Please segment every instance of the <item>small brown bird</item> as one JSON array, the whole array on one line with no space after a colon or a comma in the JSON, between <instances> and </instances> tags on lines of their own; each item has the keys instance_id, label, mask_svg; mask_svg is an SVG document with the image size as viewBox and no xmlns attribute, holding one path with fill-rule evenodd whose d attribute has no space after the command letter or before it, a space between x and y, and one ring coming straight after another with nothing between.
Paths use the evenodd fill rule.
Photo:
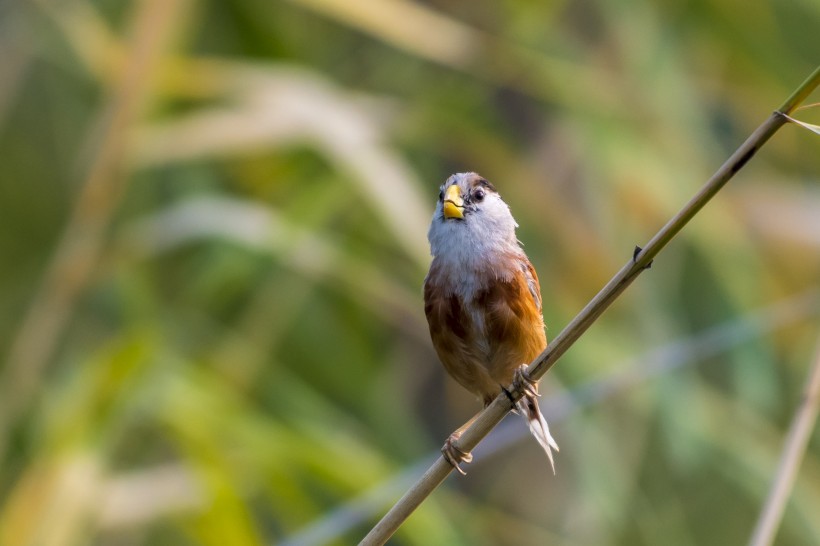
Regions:
<instances>
[{"instance_id":1,"label":"small brown bird","mask_svg":"<svg viewBox=\"0 0 820 546\"><path fill-rule=\"evenodd\" d=\"M537 403L537 386L526 374L526 365L544 350L547 344L542 313L542 303L538 277L515 235L517 225L507 205L491 183L477 173L454 173L443 185L428 234L433 260L424 283L425 311L433 344L444 367L457 382L480 398L486 407L506 386L514 383L525 394L517 403L517 409L527 420L531 432L546 452L554 472L552 449L559 450ZM448 437L442 449L444 456L461 474L460 462L471 462L472 455L459 450L454 444L472 420Z\"/></svg>"}]
</instances>

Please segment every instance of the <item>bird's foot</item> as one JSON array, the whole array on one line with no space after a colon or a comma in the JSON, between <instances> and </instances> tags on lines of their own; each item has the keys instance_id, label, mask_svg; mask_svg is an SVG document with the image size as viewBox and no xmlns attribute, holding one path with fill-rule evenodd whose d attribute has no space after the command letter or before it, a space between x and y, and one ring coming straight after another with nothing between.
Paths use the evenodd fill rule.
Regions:
<instances>
[{"instance_id":1,"label":"bird's foot","mask_svg":"<svg viewBox=\"0 0 820 546\"><path fill-rule=\"evenodd\" d=\"M519 391L525 395L531 397L539 397L537 382L531 379L527 371L527 364L523 364L514 370L512 387Z\"/></svg>"},{"instance_id":2,"label":"bird's foot","mask_svg":"<svg viewBox=\"0 0 820 546\"><path fill-rule=\"evenodd\" d=\"M465 452L456 446L455 442L460 439L461 434L457 433L452 433L447 439L441 449L441 451L444 457L461 475L466 475L466 472L460 467L460 463L469 463L474 459L471 453Z\"/></svg>"}]
</instances>

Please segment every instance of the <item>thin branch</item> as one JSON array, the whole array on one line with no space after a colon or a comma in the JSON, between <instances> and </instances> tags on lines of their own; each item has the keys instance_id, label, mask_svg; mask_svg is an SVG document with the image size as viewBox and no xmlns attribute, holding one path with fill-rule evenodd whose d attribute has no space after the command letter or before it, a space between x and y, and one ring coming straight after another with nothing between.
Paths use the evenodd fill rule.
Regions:
<instances>
[{"instance_id":1,"label":"thin branch","mask_svg":"<svg viewBox=\"0 0 820 546\"><path fill-rule=\"evenodd\" d=\"M820 342L818 342L813 364L807 376L805 391L802 402L795 412L784 446L774 482L750 540L749 546L767 546L772 544L781 521L782 516L814 426L820 406Z\"/></svg>"},{"instance_id":2,"label":"thin branch","mask_svg":"<svg viewBox=\"0 0 820 546\"><path fill-rule=\"evenodd\" d=\"M637 248L632 258L528 367L529 376L538 381L572 345L640 274L651 265L654 258L701 209L755 154L787 120L783 115L791 113L820 83L820 68L819 66L783 104L780 109L772 113L730 157L687 204L657 233L643 249ZM440 456L425 473L369 532L359 544L368 546L384 544L418 506L440 485L454 468ZM495 427L512 408L514 403L502 392L462 434L458 447L461 451L470 452ZM520 398L521 392L512 392L514 401Z\"/></svg>"}]
</instances>

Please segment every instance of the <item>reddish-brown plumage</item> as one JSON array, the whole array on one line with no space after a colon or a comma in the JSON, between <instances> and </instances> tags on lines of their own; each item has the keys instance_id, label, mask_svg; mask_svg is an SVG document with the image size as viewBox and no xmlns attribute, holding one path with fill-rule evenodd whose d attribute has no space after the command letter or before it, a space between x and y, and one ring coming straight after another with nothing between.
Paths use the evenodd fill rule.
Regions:
<instances>
[{"instance_id":1,"label":"reddish-brown plumage","mask_svg":"<svg viewBox=\"0 0 820 546\"><path fill-rule=\"evenodd\" d=\"M501 388L510 385L516 368L533 360L547 346L540 306L540 291L536 273L524 256L511 257L507 258L512 268L511 279L486 278L487 287L477 289L471 301L466 301L457 293L449 293L437 282L440 265L434 260L424 286L425 310L433 344L444 367L455 380L487 404L501 392Z\"/></svg>"}]
</instances>

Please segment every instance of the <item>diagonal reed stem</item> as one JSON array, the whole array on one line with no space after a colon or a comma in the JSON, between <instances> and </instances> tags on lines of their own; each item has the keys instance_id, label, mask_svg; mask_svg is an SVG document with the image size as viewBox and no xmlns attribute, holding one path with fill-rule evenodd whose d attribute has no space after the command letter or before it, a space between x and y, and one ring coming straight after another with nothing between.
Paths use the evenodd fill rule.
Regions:
<instances>
[{"instance_id":1,"label":"diagonal reed stem","mask_svg":"<svg viewBox=\"0 0 820 546\"><path fill-rule=\"evenodd\" d=\"M693 198L663 227L655 235L643 249L636 248L633 257L625 265L529 366L528 371L532 379L539 380L574 343L642 272L650 267L653 259L705 205L756 153L780 127L788 121L782 114L790 114L820 83L820 65L792 94L785 102L762 123L712 176ZM371 546L384 544L419 505L440 485L454 468L443 458L439 457L417 482L408 490L362 540L359 545ZM515 404L502 392L463 433L457 447L464 452L469 452L498 424ZM512 392L512 399L517 400L521 397L521 392Z\"/></svg>"},{"instance_id":2,"label":"diagonal reed stem","mask_svg":"<svg viewBox=\"0 0 820 546\"><path fill-rule=\"evenodd\" d=\"M816 349L813 363L806 380L806 386L801 403L795 412L783 449L775 478L768 496L750 540L749 546L768 546L773 543L787 502L815 423L820 405L820 341Z\"/></svg>"}]
</instances>

